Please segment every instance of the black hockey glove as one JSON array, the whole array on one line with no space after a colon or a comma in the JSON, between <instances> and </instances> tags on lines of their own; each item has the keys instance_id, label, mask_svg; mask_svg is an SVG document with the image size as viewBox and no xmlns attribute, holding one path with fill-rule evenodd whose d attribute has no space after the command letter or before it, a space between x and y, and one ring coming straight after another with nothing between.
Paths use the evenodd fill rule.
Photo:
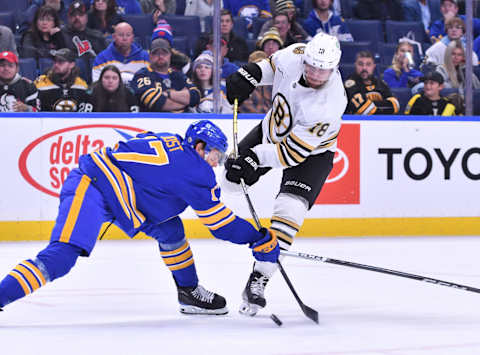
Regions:
<instances>
[{"instance_id":1,"label":"black hockey glove","mask_svg":"<svg viewBox=\"0 0 480 355\"><path fill-rule=\"evenodd\" d=\"M227 180L234 183L240 184L240 179L244 178L243 179L246 184L250 186L257 182L260 176L257 171L259 166L259 160L257 156L253 150L247 149L236 159L230 158L229 157L225 163L225 167L227 171L226 176Z\"/></svg>"},{"instance_id":2,"label":"black hockey glove","mask_svg":"<svg viewBox=\"0 0 480 355\"><path fill-rule=\"evenodd\" d=\"M227 94L227 98L229 102L232 106L236 97L239 105L248 98L258 84L261 80L262 74L260 67L254 63L249 63L244 65L235 72L228 77L226 82Z\"/></svg>"}]
</instances>

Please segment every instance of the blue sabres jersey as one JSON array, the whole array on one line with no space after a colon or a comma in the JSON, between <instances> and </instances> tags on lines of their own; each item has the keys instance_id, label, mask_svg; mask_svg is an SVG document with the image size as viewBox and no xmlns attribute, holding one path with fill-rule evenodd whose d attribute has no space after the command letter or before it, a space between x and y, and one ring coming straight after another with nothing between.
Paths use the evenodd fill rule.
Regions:
<instances>
[{"instance_id":1,"label":"blue sabres jersey","mask_svg":"<svg viewBox=\"0 0 480 355\"><path fill-rule=\"evenodd\" d=\"M79 166L82 171L91 178L93 184L102 194L109 208L116 219L116 223L131 237L149 225L165 222L183 212L188 206L192 207L203 223L217 238L230 240L235 243L244 243L259 239L259 233L246 221L235 216L232 211L220 201L220 188L216 181L213 170L207 162L190 146L182 144L183 139L178 135L170 133L159 133L145 132L125 142L119 142L114 148L103 148L80 158Z\"/></svg>"}]
</instances>

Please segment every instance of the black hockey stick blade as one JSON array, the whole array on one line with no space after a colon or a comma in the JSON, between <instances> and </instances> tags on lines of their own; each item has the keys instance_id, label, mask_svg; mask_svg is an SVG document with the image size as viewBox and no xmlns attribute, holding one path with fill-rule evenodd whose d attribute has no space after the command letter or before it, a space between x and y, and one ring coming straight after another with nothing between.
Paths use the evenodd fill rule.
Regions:
<instances>
[{"instance_id":1,"label":"black hockey stick blade","mask_svg":"<svg viewBox=\"0 0 480 355\"><path fill-rule=\"evenodd\" d=\"M294 288L280 261L277 261L280 271L285 280L287 284L294 296L296 300L306 317L318 324L319 322L318 312L310 307L304 304L301 300Z\"/></svg>"}]
</instances>

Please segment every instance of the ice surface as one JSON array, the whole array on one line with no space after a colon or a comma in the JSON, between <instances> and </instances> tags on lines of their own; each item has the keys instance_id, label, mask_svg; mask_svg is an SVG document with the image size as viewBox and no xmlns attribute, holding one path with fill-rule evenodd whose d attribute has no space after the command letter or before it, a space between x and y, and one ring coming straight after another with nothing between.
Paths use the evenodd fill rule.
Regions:
<instances>
[{"instance_id":1,"label":"ice surface","mask_svg":"<svg viewBox=\"0 0 480 355\"><path fill-rule=\"evenodd\" d=\"M467 355L480 354L480 294L472 293L367 271L291 258L284 259L284 266L304 303L318 310L320 318L319 326L304 317L279 272L275 275L267 289L267 308L252 319L239 315L240 295L251 269L251 255L246 247L215 240L191 240L201 285L226 297L230 312L227 316L187 316L179 313L174 284L169 272L163 264L154 241L104 241L98 243L90 258L80 258L71 273L21 300L6 307L0 315L0 355L35 354L63 355L80 354L222 354L233 355L268 354L417 355L432 354ZM409 237L405 238L317 238L296 240L293 249L323 256L385 267L473 286L480 287L480 237ZM0 273L2 278L19 261L34 256L46 243L0 243ZM274 312L284 323L280 328L268 317Z\"/></svg>"}]
</instances>

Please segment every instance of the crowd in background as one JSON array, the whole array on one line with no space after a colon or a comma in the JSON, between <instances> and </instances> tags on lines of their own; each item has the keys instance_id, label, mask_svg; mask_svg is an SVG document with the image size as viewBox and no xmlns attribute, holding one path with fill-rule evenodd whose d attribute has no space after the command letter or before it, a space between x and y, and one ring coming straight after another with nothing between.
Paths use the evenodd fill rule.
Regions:
<instances>
[{"instance_id":1,"label":"crowd in background","mask_svg":"<svg viewBox=\"0 0 480 355\"><path fill-rule=\"evenodd\" d=\"M213 97L214 38L212 32L213 0L26 0L15 2L1 0L0 11L0 112L68 111L73 112L214 112ZM225 97L225 79L245 63L263 61L279 50L297 42L306 42L321 31L338 37L343 53L340 67L349 101L346 114L367 114L464 115L465 73L466 57L470 54L476 74L480 55L480 18L473 18L474 46L472 53L466 53L464 2L457 0L223 0L220 14L221 98L218 106L221 113L229 113L233 110ZM273 88L266 86L257 88L239 110L245 113L266 113L270 107ZM480 81L475 73L472 78L473 89L480 89ZM480 102L480 90L475 92Z\"/></svg>"}]
</instances>

